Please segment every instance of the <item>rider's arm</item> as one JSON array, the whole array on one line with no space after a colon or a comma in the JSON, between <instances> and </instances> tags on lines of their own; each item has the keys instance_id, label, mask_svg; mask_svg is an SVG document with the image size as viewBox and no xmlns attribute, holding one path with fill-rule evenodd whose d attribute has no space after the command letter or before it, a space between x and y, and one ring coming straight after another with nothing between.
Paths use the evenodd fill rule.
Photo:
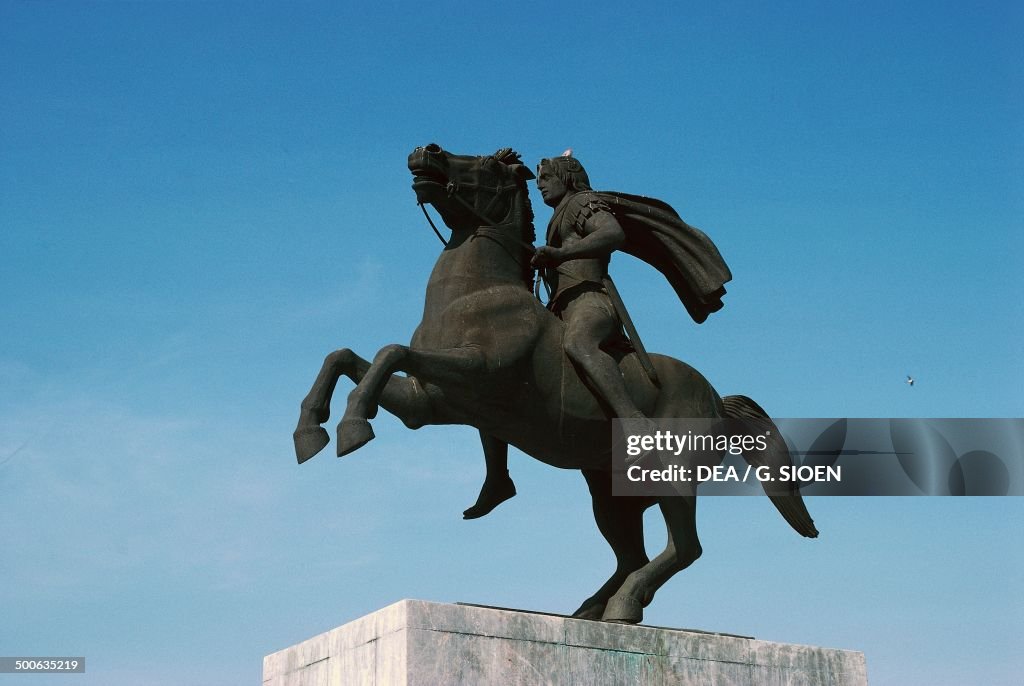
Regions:
<instances>
[{"instance_id":1,"label":"rider's arm","mask_svg":"<svg viewBox=\"0 0 1024 686\"><path fill-rule=\"evenodd\" d=\"M593 258L607 258L625 242L625 235L618 221L601 200L587 197L586 204L573 210L576 214L572 238L566 236L560 248L549 245L538 248L532 261L533 267L553 267L570 260Z\"/></svg>"},{"instance_id":2,"label":"rider's arm","mask_svg":"<svg viewBox=\"0 0 1024 686\"><path fill-rule=\"evenodd\" d=\"M563 261L584 258L607 257L622 245L625 239L625 235L619 223L610 212L597 212L586 219L581 229L582 238L560 248L556 252L557 257Z\"/></svg>"}]
</instances>

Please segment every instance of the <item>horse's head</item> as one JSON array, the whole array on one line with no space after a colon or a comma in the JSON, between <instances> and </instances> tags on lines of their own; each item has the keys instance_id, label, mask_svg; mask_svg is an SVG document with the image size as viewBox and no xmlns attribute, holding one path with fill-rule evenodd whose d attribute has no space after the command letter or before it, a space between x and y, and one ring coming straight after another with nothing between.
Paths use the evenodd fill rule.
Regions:
<instances>
[{"instance_id":1,"label":"horse's head","mask_svg":"<svg viewBox=\"0 0 1024 686\"><path fill-rule=\"evenodd\" d=\"M533 226L526 184L535 175L521 162L519 154L510 148L504 148L491 155L479 156L455 155L444 150L436 144L431 143L424 147L417 147L408 157L408 165L414 177L413 188L420 203L430 203L437 209L447 226L454 231L475 229L481 226L503 226L519 220Z\"/></svg>"}]
</instances>

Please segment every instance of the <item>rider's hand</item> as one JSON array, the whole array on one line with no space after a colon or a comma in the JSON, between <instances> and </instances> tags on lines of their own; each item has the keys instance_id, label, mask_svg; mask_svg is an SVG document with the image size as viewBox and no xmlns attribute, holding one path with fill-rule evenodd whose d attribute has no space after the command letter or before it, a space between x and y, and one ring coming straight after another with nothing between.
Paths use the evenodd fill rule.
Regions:
<instances>
[{"instance_id":1,"label":"rider's hand","mask_svg":"<svg viewBox=\"0 0 1024 686\"><path fill-rule=\"evenodd\" d=\"M561 263L563 260L561 257L559 249L548 246L540 246L536 251L531 261L531 266L535 268L554 267Z\"/></svg>"}]
</instances>

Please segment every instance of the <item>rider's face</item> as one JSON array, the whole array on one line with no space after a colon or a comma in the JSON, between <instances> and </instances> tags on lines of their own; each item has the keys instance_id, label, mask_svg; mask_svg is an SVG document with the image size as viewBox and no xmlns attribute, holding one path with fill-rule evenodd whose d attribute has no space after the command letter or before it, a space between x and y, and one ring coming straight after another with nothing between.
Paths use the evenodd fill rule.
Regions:
<instances>
[{"instance_id":1,"label":"rider's face","mask_svg":"<svg viewBox=\"0 0 1024 686\"><path fill-rule=\"evenodd\" d=\"M560 201L564 198L568 191L568 188L562 180L550 172L547 167L541 167L537 179L537 185L546 204L552 207L557 206Z\"/></svg>"}]
</instances>

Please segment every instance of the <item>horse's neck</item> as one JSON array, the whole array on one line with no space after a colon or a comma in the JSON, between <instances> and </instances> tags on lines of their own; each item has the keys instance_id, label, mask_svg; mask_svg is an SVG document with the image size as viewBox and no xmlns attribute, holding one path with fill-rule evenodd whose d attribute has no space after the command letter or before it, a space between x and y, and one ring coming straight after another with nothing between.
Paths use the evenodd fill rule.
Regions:
<instances>
[{"instance_id":1,"label":"horse's neck","mask_svg":"<svg viewBox=\"0 0 1024 686\"><path fill-rule=\"evenodd\" d=\"M480 232L461 231L454 234L448 246L443 250L434 267L428 287L443 285L447 297L456 297L460 294L472 292L503 284L523 284L524 261L529 259L515 229L510 227L488 229Z\"/></svg>"}]
</instances>

